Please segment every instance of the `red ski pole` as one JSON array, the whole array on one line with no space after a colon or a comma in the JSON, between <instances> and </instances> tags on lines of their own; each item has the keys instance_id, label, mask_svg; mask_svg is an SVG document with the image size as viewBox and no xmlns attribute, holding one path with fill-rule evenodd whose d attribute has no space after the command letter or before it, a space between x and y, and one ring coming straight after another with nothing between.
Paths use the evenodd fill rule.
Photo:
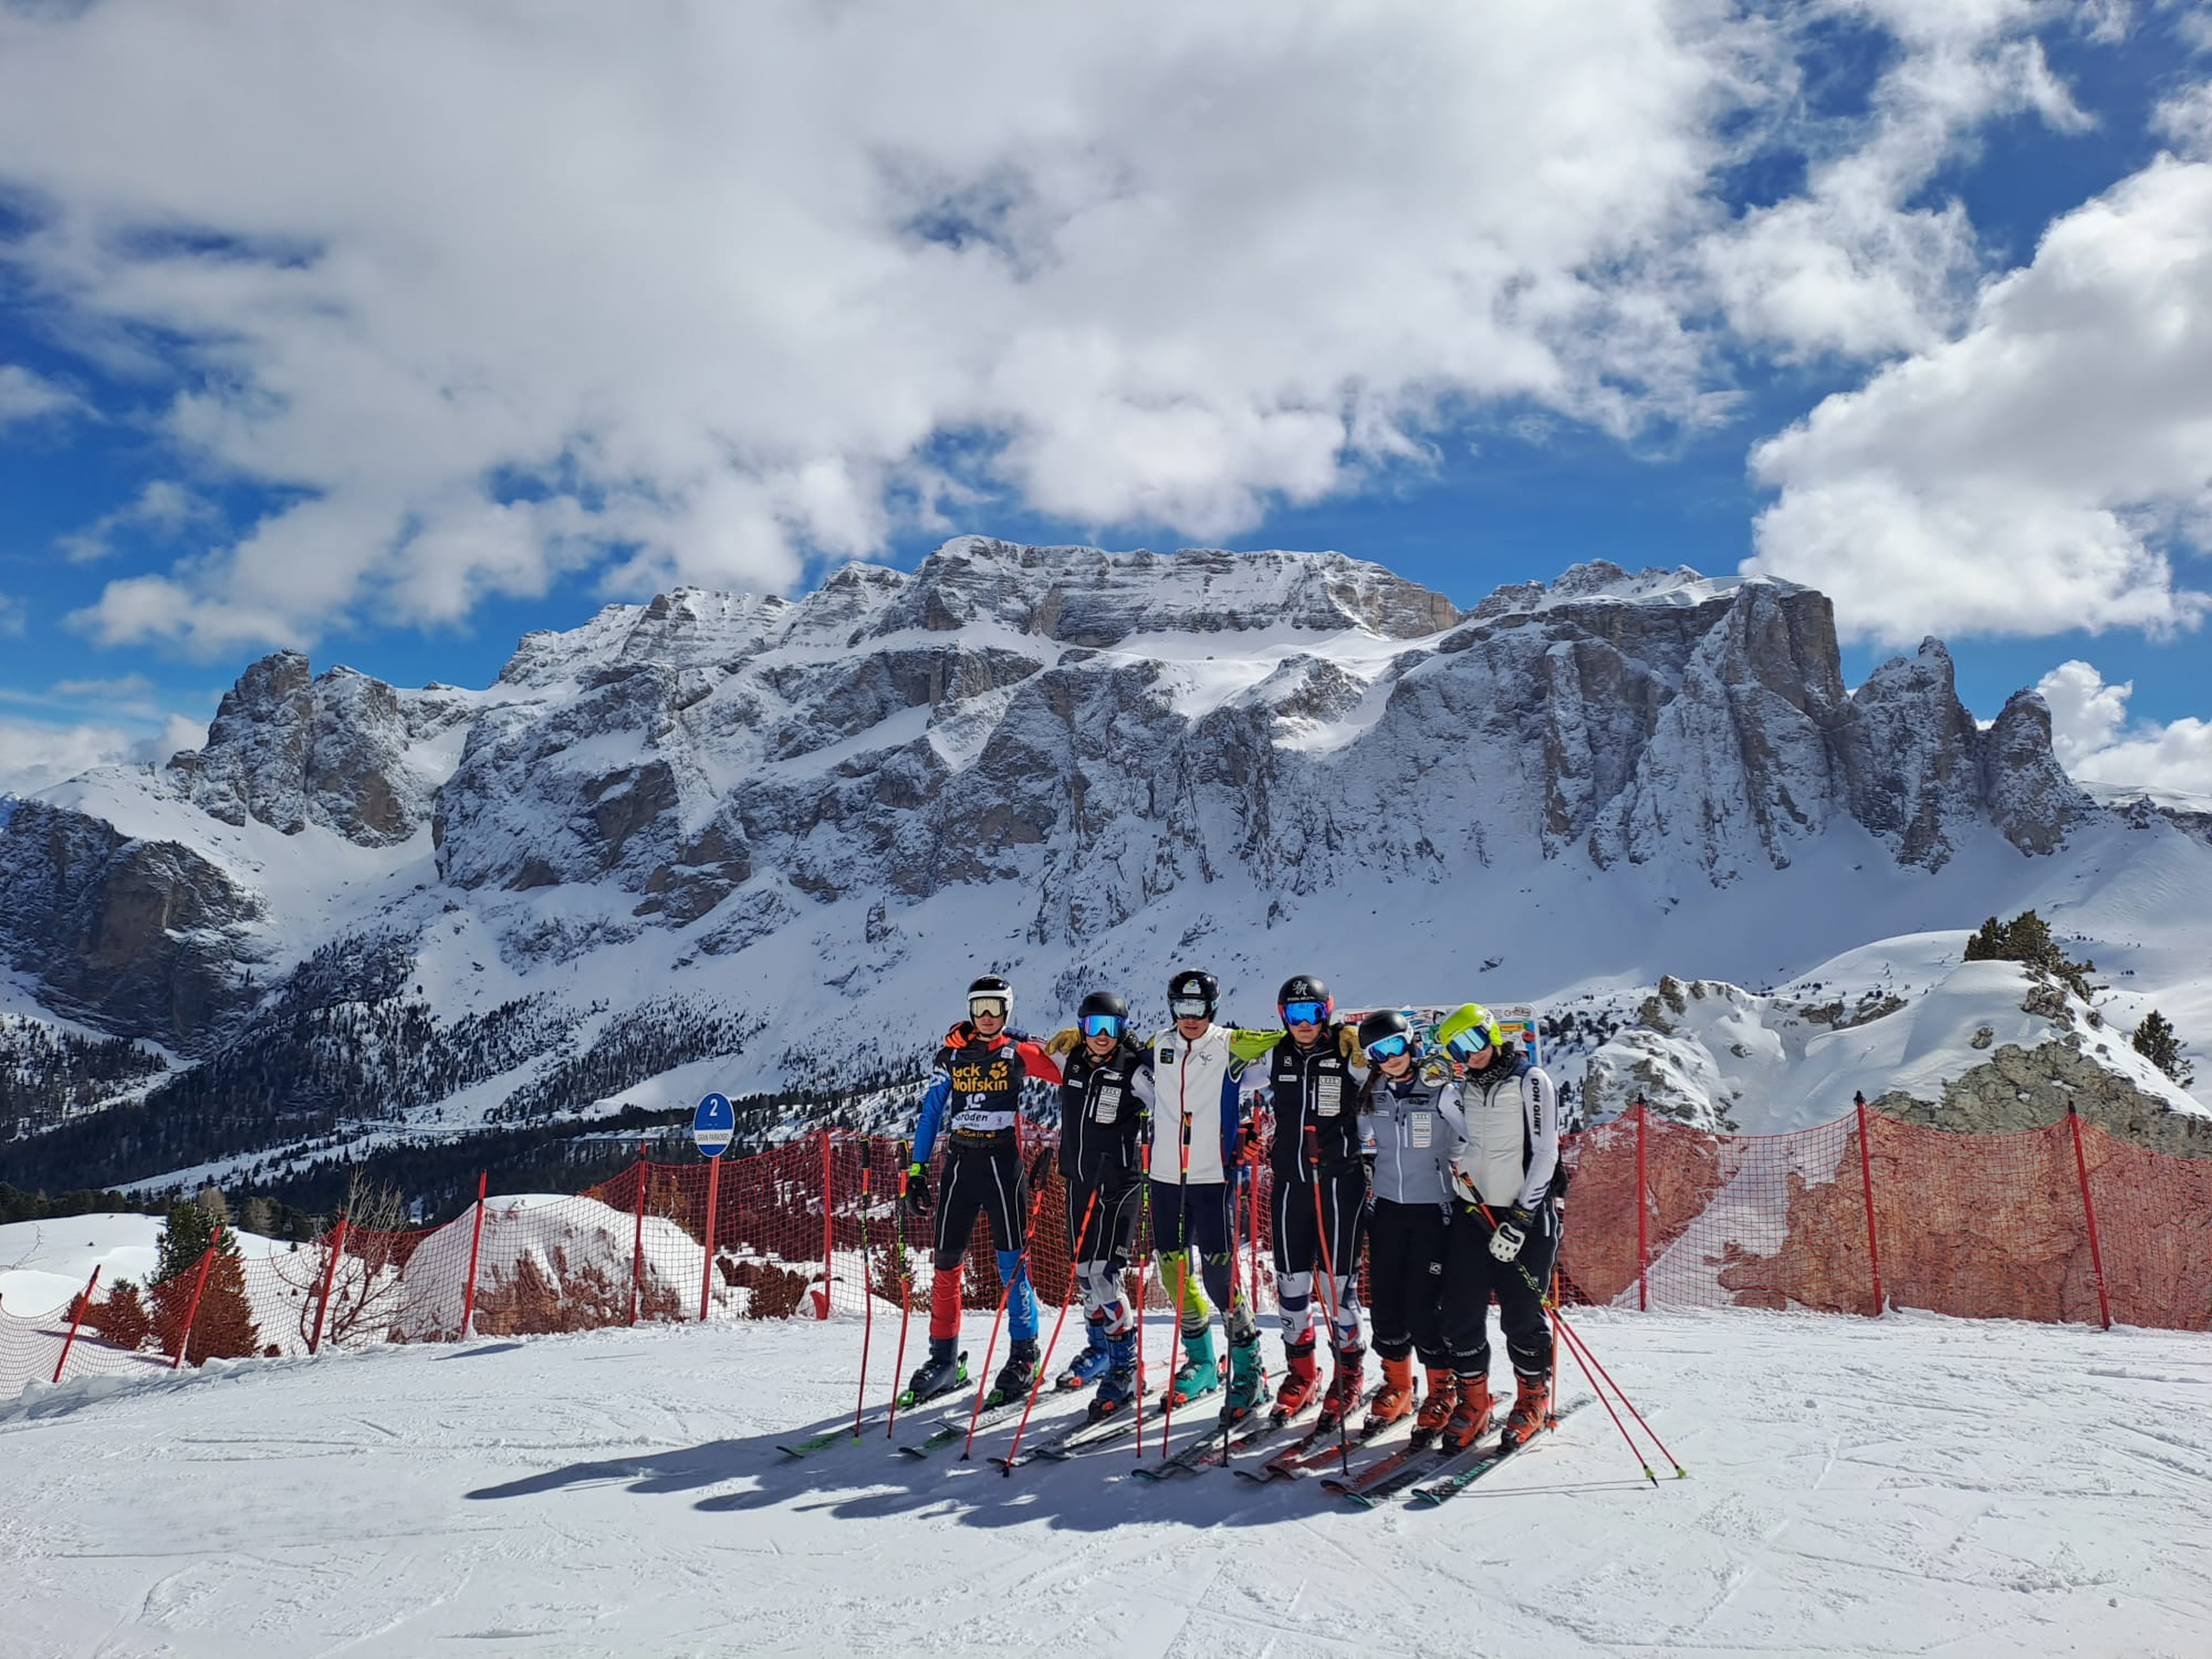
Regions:
<instances>
[{"instance_id":1,"label":"red ski pole","mask_svg":"<svg viewBox=\"0 0 2212 1659\"><path fill-rule=\"evenodd\" d=\"M991 1361L994 1356L996 1338L1003 1322L1010 1298L1013 1278L1027 1277L1030 1243L1044 1195L1045 1182L1040 1182L1032 1200L1024 1231L1017 1269L1003 1284L978 1385L962 1455L963 1462L969 1458L981 1407L989 1385Z\"/></svg>"},{"instance_id":2,"label":"red ski pole","mask_svg":"<svg viewBox=\"0 0 2212 1659\"><path fill-rule=\"evenodd\" d=\"M1333 1254L1323 1222L1320 1193L1320 1169L1317 1136L1310 1131L1307 1146L1308 1163L1312 1179L1309 1183L1314 1204L1317 1244L1327 1293L1328 1332L1333 1364L1337 1349L1337 1312L1339 1302L1333 1270ZM1340 1473L1348 1473L1348 1419L1351 1408L1357 1401L1358 1390L1355 1387L1352 1398L1342 1401L1339 1420Z\"/></svg>"},{"instance_id":3,"label":"red ski pole","mask_svg":"<svg viewBox=\"0 0 2212 1659\"><path fill-rule=\"evenodd\" d=\"M872 1143L863 1139L861 1146L863 1159L860 1183L860 1240L863 1260L864 1313L864 1343L854 1431L855 1439L861 1437L861 1423L865 1410L865 1395L872 1328L872 1268L868 1242L867 1224L871 1185L868 1156Z\"/></svg>"},{"instance_id":4,"label":"red ski pole","mask_svg":"<svg viewBox=\"0 0 2212 1659\"><path fill-rule=\"evenodd\" d=\"M909 1145L902 1141L899 1143L898 1203L897 1230L902 1317L886 1435L890 1437L894 1430L903 1372L903 1359L910 1316L910 1294L913 1274L912 1252L907 1240L908 1162Z\"/></svg>"},{"instance_id":5,"label":"red ski pole","mask_svg":"<svg viewBox=\"0 0 2212 1659\"><path fill-rule=\"evenodd\" d=\"M1066 1317L1076 1263L1073 1258L1079 1254L1097 1201L1098 1188L1093 1185L1071 1250L1071 1282L1064 1292L1060 1312L1036 1372L1024 1408L1001 1470L1010 1477L1025 1429Z\"/></svg>"}]
</instances>

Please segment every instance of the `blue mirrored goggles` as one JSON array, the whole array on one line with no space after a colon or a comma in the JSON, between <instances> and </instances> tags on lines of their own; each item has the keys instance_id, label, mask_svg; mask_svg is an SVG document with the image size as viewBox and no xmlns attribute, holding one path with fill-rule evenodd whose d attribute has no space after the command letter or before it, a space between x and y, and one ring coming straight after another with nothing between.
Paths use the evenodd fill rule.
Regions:
<instances>
[{"instance_id":1,"label":"blue mirrored goggles","mask_svg":"<svg viewBox=\"0 0 2212 1659\"><path fill-rule=\"evenodd\" d=\"M1473 1028L1455 1035L1445 1045L1448 1052L1454 1059L1465 1062L1494 1045L1491 1032L1482 1028Z\"/></svg>"},{"instance_id":2,"label":"blue mirrored goggles","mask_svg":"<svg viewBox=\"0 0 2212 1659\"><path fill-rule=\"evenodd\" d=\"M1365 1052L1370 1059L1380 1060L1407 1054L1410 1050L1410 1041L1404 1034L1393 1034L1365 1046Z\"/></svg>"},{"instance_id":3,"label":"blue mirrored goggles","mask_svg":"<svg viewBox=\"0 0 2212 1659\"><path fill-rule=\"evenodd\" d=\"M1083 1017L1079 1022L1079 1029L1085 1037L1102 1036L1120 1036L1124 1028L1124 1022L1121 1017L1111 1014L1095 1014Z\"/></svg>"},{"instance_id":4,"label":"blue mirrored goggles","mask_svg":"<svg viewBox=\"0 0 2212 1659\"><path fill-rule=\"evenodd\" d=\"M1319 1024L1325 1023L1330 1012L1330 1005L1325 1001L1296 1000L1283 1004L1281 1011L1286 1024Z\"/></svg>"}]
</instances>

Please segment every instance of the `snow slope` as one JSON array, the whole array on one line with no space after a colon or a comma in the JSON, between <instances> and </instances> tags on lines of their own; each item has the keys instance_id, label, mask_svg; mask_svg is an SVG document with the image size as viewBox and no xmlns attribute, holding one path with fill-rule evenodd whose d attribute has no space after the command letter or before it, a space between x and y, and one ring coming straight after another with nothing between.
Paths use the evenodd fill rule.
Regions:
<instances>
[{"instance_id":1,"label":"snow slope","mask_svg":"<svg viewBox=\"0 0 2212 1659\"><path fill-rule=\"evenodd\" d=\"M0 1225L0 1305L16 1316L39 1316L65 1307L82 1290L95 1263L100 1267L103 1288L126 1276L143 1285L158 1264L158 1240L166 1223L161 1217L125 1213L99 1213ZM243 1258L250 1260L287 1254L295 1248L289 1243L233 1230Z\"/></svg>"},{"instance_id":2,"label":"snow slope","mask_svg":"<svg viewBox=\"0 0 2212 1659\"><path fill-rule=\"evenodd\" d=\"M1126 1477L1127 1451L1000 1476L980 1462L899 1460L878 1438L789 1462L774 1443L850 1413L862 1329L858 1321L674 1327L225 1368L90 1401L76 1384L0 1411L0 1571L12 1587L0 1656L175 1655L176 1659L501 1654L636 1658L732 1653L1376 1656L2025 1655L2201 1659L2212 1624L2212 1344L2200 1337L1889 1316L1879 1322L1786 1316L1589 1314L1578 1324L1692 1473L1650 1487L1596 1407L1444 1510L1353 1512L1308 1484L1258 1489L1213 1472L1158 1489ZM878 1322L874 1376L887 1379L889 1330Z\"/></svg>"}]
</instances>

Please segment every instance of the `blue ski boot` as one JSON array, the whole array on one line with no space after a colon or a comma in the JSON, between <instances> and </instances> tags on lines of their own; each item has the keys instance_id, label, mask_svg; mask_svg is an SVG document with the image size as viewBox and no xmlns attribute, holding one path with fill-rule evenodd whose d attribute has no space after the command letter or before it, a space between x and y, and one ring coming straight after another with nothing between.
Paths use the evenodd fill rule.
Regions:
<instances>
[{"instance_id":1,"label":"blue ski boot","mask_svg":"<svg viewBox=\"0 0 2212 1659\"><path fill-rule=\"evenodd\" d=\"M1220 1378L1213 1349L1212 1329L1209 1325L1194 1334L1185 1334L1182 1339L1186 1357L1185 1364L1176 1372L1170 1395L1170 1406L1179 1407L1219 1389Z\"/></svg>"},{"instance_id":2,"label":"blue ski boot","mask_svg":"<svg viewBox=\"0 0 2212 1659\"><path fill-rule=\"evenodd\" d=\"M1137 1382L1136 1337L1133 1325L1128 1333L1108 1340L1109 1366L1088 1408L1088 1419L1095 1423L1127 1408L1133 1396Z\"/></svg>"},{"instance_id":3,"label":"blue ski boot","mask_svg":"<svg viewBox=\"0 0 2212 1659\"><path fill-rule=\"evenodd\" d=\"M1093 1314L1086 1322L1087 1346L1073 1358L1056 1380L1056 1386L1062 1389L1076 1389L1091 1385L1108 1372L1111 1363L1103 1315Z\"/></svg>"},{"instance_id":4,"label":"blue ski boot","mask_svg":"<svg viewBox=\"0 0 2212 1659\"><path fill-rule=\"evenodd\" d=\"M1236 1421L1246 1416L1267 1399L1267 1378L1261 1358L1257 1330L1231 1341L1229 1351L1230 1382L1221 1414L1225 1421Z\"/></svg>"}]
</instances>

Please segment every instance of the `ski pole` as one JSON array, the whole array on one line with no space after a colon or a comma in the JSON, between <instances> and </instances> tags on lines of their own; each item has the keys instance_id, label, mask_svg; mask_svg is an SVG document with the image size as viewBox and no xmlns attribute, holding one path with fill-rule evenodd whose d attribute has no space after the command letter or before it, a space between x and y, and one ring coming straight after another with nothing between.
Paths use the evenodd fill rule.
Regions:
<instances>
[{"instance_id":1,"label":"ski pole","mask_svg":"<svg viewBox=\"0 0 2212 1659\"><path fill-rule=\"evenodd\" d=\"M860 1437L872 1324L872 1263L869 1252L867 1222L871 1186L871 1174L868 1161L869 1142L862 1142L863 1158L860 1184L860 1239L863 1259L864 1314L864 1342L854 1431L855 1440Z\"/></svg>"},{"instance_id":2,"label":"ski pole","mask_svg":"<svg viewBox=\"0 0 2212 1659\"><path fill-rule=\"evenodd\" d=\"M1016 1267L1003 1284L974 1403L966 1441L961 1455L963 1462L969 1456L977 1421L990 1379L990 1364L994 1354L996 1339L1006 1314L1015 1278L1027 1278L1030 1241L1043 1201L1045 1182L1040 1182L1031 1202Z\"/></svg>"},{"instance_id":3,"label":"ski pole","mask_svg":"<svg viewBox=\"0 0 2212 1659\"><path fill-rule=\"evenodd\" d=\"M1334 1361L1338 1345L1337 1332L1338 1297L1333 1268L1333 1254L1323 1223L1319 1188L1320 1170L1317 1133L1309 1129L1306 1153L1312 1178L1310 1184L1314 1206L1317 1244L1327 1294L1326 1309L1332 1358ZM1343 1401L1339 1420L1340 1473L1348 1473L1348 1417L1359 1391L1355 1386L1352 1397Z\"/></svg>"},{"instance_id":4,"label":"ski pole","mask_svg":"<svg viewBox=\"0 0 2212 1659\"><path fill-rule=\"evenodd\" d=\"M908 1218L908 1144L899 1142L898 1213L896 1235L898 1241L902 1317L886 1435L890 1438L895 1427L910 1315L910 1294L913 1274L912 1254L906 1237Z\"/></svg>"},{"instance_id":5,"label":"ski pole","mask_svg":"<svg viewBox=\"0 0 2212 1659\"><path fill-rule=\"evenodd\" d=\"M1024 1431L1067 1315L1069 1297L1065 1291L1060 1310L1033 1382L1024 1409L1002 1467L1002 1473L1010 1477ZM1066 1291L1072 1291L1079 1255L1097 1199L1098 1187L1093 1184L1071 1252L1071 1283Z\"/></svg>"},{"instance_id":6,"label":"ski pole","mask_svg":"<svg viewBox=\"0 0 2212 1659\"><path fill-rule=\"evenodd\" d=\"M1177 1219L1177 1291L1173 1309L1178 1335L1182 1331L1188 1281L1189 1261L1188 1243L1189 1209L1188 1168L1192 1117L1186 1103L1182 1111ZM1176 1393L1173 1380L1173 1348L1170 1352L1170 1382L1164 1401L1160 1452L1163 1460L1167 1456Z\"/></svg>"},{"instance_id":7,"label":"ski pole","mask_svg":"<svg viewBox=\"0 0 2212 1659\"><path fill-rule=\"evenodd\" d=\"M1151 1148L1149 1138L1140 1146L1141 1185L1139 1224L1147 1249L1136 1262L1136 1295L1134 1300L1135 1332L1137 1341L1137 1374L1134 1395L1134 1430L1137 1459L1141 1462L1143 1433L1142 1418L1146 1371L1144 1351L1144 1323L1148 1288L1148 1272L1153 1256L1149 1205L1151 1183L1149 1174Z\"/></svg>"},{"instance_id":8,"label":"ski pole","mask_svg":"<svg viewBox=\"0 0 2212 1659\"><path fill-rule=\"evenodd\" d=\"M1547 1295L1516 1255L1512 1261L1516 1271L1536 1296L1557 1330L1568 1337L1569 1347L1602 1404L1606 1403L1646 1475L1657 1484L1648 1462L1607 1400L1597 1381L1600 1375L1674 1468L1677 1478L1687 1478L1687 1472L1664 1445L1627 1396L1560 1313L1556 1302ZM1488 1206L1477 1200L1475 1206L1495 1234L1498 1223Z\"/></svg>"}]
</instances>

